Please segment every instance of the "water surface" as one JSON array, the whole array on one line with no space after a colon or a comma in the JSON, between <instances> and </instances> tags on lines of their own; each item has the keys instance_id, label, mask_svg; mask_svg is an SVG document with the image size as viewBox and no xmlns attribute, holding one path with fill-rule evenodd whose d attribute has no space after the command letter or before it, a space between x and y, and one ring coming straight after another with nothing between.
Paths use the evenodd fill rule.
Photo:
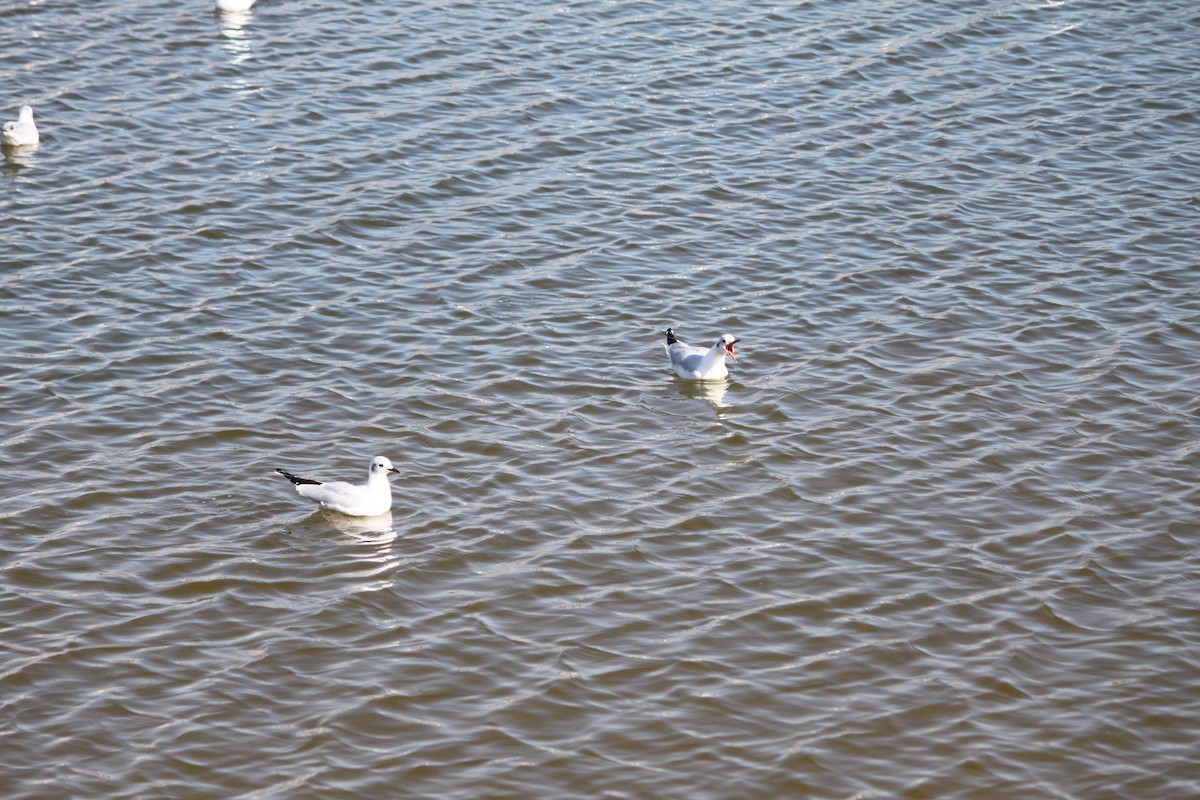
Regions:
<instances>
[{"instance_id":1,"label":"water surface","mask_svg":"<svg viewBox=\"0 0 1200 800\"><path fill-rule=\"evenodd\" d=\"M249 15L216 15L207 3L128 2L24 3L0 7L0 73L6 120L30 102L43 133L36 151L5 151L0 171L0 397L0 703L0 792L4 797L455 798L1182 798L1199 796L1200 655L1197 202L1200 15L1186 2L795 3L586 1L552 4L263 0ZM313 512L272 469L358 481L375 454L402 465L391 519L359 521ZM657 327L704 345L726 331L743 340L728 383L694 386L670 377Z\"/></svg>"}]
</instances>

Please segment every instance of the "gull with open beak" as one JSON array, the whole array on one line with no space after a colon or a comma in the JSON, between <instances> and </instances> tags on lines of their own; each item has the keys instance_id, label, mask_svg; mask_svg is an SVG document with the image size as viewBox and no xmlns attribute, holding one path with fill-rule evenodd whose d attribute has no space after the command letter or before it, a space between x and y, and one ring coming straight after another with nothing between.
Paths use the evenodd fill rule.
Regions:
<instances>
[{"instance_id":1,"label":"gull with open beak","mask_svg":"<svg viewBox=\"0 0 1200 800\"><path fill-rule=\"evenodd\" d=\"M709 381L722 380L727 377L728 371L725 361L726 354L736 361L735 345L740 341L729 334L723 334L712 347L707 349L688 345L677 339L669 327L665 332L666 339L665 348L675 373L684 379Z\"/></svg>"}]
</instances>

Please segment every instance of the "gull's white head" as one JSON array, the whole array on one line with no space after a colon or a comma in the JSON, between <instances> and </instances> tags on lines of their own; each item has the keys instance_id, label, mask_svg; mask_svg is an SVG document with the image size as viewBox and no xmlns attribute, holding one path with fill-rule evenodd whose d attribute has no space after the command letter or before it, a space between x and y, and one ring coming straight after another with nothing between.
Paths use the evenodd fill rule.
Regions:
<instances>
[{"instance_id":1,"label":"gull's white head","mask_svg":"<svg viewBox=\"0 0 1200 800\"><path fill-rule=\"evenodd\" d=\"M389 473L399 473L400 471L394 467L391 461L385 457L379 456L372 459L369 470L369 474L373 476L377 474L382 474L386 478Z\"/></svg>"},{"instance_id":2,"label":"gull's white head","mask_svg":"<svg viewBox=\"0 0 1200 800\"><path fill-rule=\"evenodd\" d=\"M728 334L723 334L720 338L717 343L722 348L725 353L736 361L737 357L735 351L735 345L741 341Z\"/></svg>"}]
</instances>

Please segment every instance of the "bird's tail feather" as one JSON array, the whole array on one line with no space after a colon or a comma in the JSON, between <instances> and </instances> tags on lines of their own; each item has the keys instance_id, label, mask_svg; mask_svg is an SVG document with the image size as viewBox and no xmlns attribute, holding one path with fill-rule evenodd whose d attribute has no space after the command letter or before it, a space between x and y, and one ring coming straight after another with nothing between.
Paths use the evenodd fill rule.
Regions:
<instances>
[{"instance_id":1,"label":"bird's tail feather","mask_svg":"<svg viewBox=\"0 0 1200 800\"><path fill-rule=\"evenodd\" d=\"M665 331L660 330L656 328L657 332L666 336L666 346L669 346L678 342L679 341L669 326Z\"/></svg>"},{"instance_id":2,"label":"bird's tail feather","mask_svg":"<svg viewBox=\"0 0 1200 800\"><path fill-rule=\"evenodd\" d=\"M275 471L282 475L295 485L321 485L322 482L315 480L296 476L281 469L277 468Z\"/></svg>"}]
</instances>

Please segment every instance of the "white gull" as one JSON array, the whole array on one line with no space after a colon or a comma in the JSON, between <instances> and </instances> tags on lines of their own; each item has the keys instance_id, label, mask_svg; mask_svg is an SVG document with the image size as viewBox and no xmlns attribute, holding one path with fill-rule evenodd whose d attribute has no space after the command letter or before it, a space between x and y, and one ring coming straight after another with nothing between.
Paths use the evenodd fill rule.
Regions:
<instances>
[{"instance_id":1,"label":"white gull","mask_svg":"<svg viewBox=\"0 0 1200 800\"><path fill-rule=\"evenodd\" d=\"M27 105L20 109L18 121L5 121L0 136L0 142L9 146L28 146L38 144L40 139L38 131L34 122L32 108Z\"/></svg>"},{"instance_id":2,"label":"white gull","mask_svg":"<svg viewBox=\"0 0 1200 800\"><path fill-rule=\"evenodd\" d=\"M666 340L664 346L675 373L683 378L693 380L724 380L728 374L725 359L726 354L736 361L735 346L739 341L729 334L723 334L712 347L707 349L688 345L678 340L669 327L665 332Z\"/></svg>"},{"instance_id":3,"label":"white gull","mask_svg":"<svg viewBox=\"0 0 1200 800\"><path fill-rule=\"evenodd\" d=\"M390 473L399 473L387 457L377 456L370 461L367 481L361 485L340 481L327 483L307 478L298 477L281 469L276 470L294 484L298 494L317 503L322 507L351 516L373 516L389 513L391 506L391 492L388 478Z\"/></svg>"},{"instance_id":4,"label":"white gull","mask_svg":"<svg viewBox=\"0 0 1200 800\"><path fill-rule=\"evenodd\" d=\"M240 12L249 10L254 4L256 0L216 0L216 6L219 11Z\"/></svg>"}]
</instances>

